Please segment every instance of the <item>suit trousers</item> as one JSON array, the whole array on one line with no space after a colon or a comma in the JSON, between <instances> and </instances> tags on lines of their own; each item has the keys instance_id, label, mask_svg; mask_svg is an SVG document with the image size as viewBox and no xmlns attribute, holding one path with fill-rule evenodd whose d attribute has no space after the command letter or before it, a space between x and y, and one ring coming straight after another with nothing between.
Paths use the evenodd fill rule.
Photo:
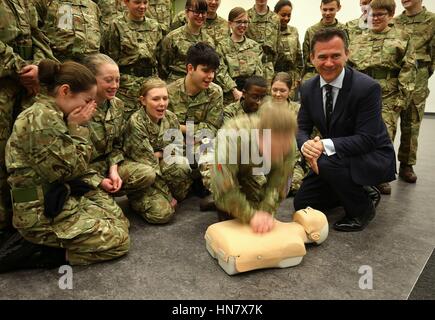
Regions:
<instances>
[{"instance_id":1,"label":"suit trousers","mask_svg":"<svg viewBox=\"0 0 435 320\"><path fill-rule=\"evenodd\" d=\"M294 199L294 204L295 210L300 210L309 206L315 209L322 211L334 208L339 206L343 206L347 217L360 217L364 215L370 207L370 200L362 185L355 184L352 179L350 169L350 158L345 158L341 159L336 155L329 156L323 155L318 159L319 175L310 170L308 174L304 179L301 186Z\"/></svg>"}]
</instances>

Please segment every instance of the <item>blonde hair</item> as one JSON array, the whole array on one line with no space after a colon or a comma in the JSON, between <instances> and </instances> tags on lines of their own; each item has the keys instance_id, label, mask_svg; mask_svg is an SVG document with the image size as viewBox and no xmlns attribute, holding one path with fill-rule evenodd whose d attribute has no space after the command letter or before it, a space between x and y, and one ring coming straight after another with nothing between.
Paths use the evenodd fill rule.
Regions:
<instances>
[{"instance_id":1,"label":"blonde hair","mask_svg":"<svg viewBox=\"0 0 435 320\"><path fill-rule=\"evenodd\" d=\"M294 136L297 131L297 123L296 118L294 112L291 111L286 102L274 102L270 99L267 99L261 106L259 109L259 115L260 119L259 124L259 130L270 129L272 133L283 134Z\"/></svg>"},{"instance_id":2,"label":"blonde hair","mask_svg":"<svg viewBox=\"0 0 435 320\"><path fill-rule=\"evenodd\" d=\"M117 66L117 63L110 57L106 55L101 53L96 53L98 54L93 54L85 56L82 61L83 65L84 65L91 70L94 74L95 75L99 74L99 70L102 65L107 64L111 64Z\"/></svg>"},{"instance_id":3,"label":"blonde hair","mask_svg":"<svg viewBox=\"0 0 435 320\"><path fill-rule=\"evenodd\" d=\"M140 90L140 96L141 96L145 97L149 91L155 88L167 88L167 86L166 82L157 77L153 77L145 81L142 86Z\"/></svg>"}]
</instances>

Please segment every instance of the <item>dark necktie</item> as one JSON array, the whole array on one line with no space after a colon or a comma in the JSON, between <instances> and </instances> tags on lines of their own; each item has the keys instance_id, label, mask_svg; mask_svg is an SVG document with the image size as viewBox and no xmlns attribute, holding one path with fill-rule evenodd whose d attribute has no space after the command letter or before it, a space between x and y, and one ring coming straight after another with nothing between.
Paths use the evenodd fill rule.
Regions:
<instances>
[{"instance_id":1,"label":"dark necktie","mask_svg":"<svg viewBox=\"0 0 435 320\"><path fill-rule=\"evenodd\" d=\"M326 95L325 110L326 124L328 131L329 129L330 123L333 110L333 105L332 86L328 84L325 85Z\"/></svg>"}]
</instances>

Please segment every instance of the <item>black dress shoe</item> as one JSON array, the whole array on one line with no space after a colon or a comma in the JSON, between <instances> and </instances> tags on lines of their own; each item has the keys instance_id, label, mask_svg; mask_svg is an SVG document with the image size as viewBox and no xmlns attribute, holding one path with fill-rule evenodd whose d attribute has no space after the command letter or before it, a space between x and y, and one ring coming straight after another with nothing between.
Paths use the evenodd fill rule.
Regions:
<instances>
[{"instance_id":1,"label":"black dress shoe","mask_svg":"<svg viewBox=\"0 0 435 320\"><path fill-rule=\"evenodd\" d=\"M367 224L368 223L365 224L359 219L355 217L350 218L348 217L344 217L344 218L336 222L333 226L334 229L338 231L352 232L356 231L360 231L364 229Z\"/></svg>"},{"instance_id":2,"label":"black dress shoe","mask_svg":"<svg viewBox=\"0 0 435 320\"><path fill-rule=\"evenodd\" d=\"M366 211L362 216L358 217L345 217L342 219L336 222L333 226L335 230L342 231L350 232L355 231L360 231L364 229L368 224L371 220L373 220L376 214L376 210L372 204L371 203L369 207Z\"/></svg>"}]
</instances>

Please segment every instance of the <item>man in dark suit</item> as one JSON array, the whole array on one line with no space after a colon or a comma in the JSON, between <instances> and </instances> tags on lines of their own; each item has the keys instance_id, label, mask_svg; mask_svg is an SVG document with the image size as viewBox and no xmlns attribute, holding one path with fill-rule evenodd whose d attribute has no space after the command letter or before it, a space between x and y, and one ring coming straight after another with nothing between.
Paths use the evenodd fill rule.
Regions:
<instances>
[{"instance_id":1,"label":"man in dark suit","mask_svg":"<svg viewBox=\"0 0 435 320\"><path fill-rule=\"evenodd\" d=\"M334 224L334 229L342 231L361 231L375 217L375 206L367 190L372 190L369 186L395 180L396 167L394 149L381 116L381 88L373 79L351 68L345 67L349 52L345 34L339 29L325 29L316 33L312 40L310 58L319 74L305 83L301 88L301 108L298 115L299 131L297 137L298 146L306 160L310 165L311 169L294 199L294 206L296 210L310 206L316 209L324 210L343 205L346 216ZM321 137L311 138L314 126L319 130Z\"/></svg>"}]
</instances>

